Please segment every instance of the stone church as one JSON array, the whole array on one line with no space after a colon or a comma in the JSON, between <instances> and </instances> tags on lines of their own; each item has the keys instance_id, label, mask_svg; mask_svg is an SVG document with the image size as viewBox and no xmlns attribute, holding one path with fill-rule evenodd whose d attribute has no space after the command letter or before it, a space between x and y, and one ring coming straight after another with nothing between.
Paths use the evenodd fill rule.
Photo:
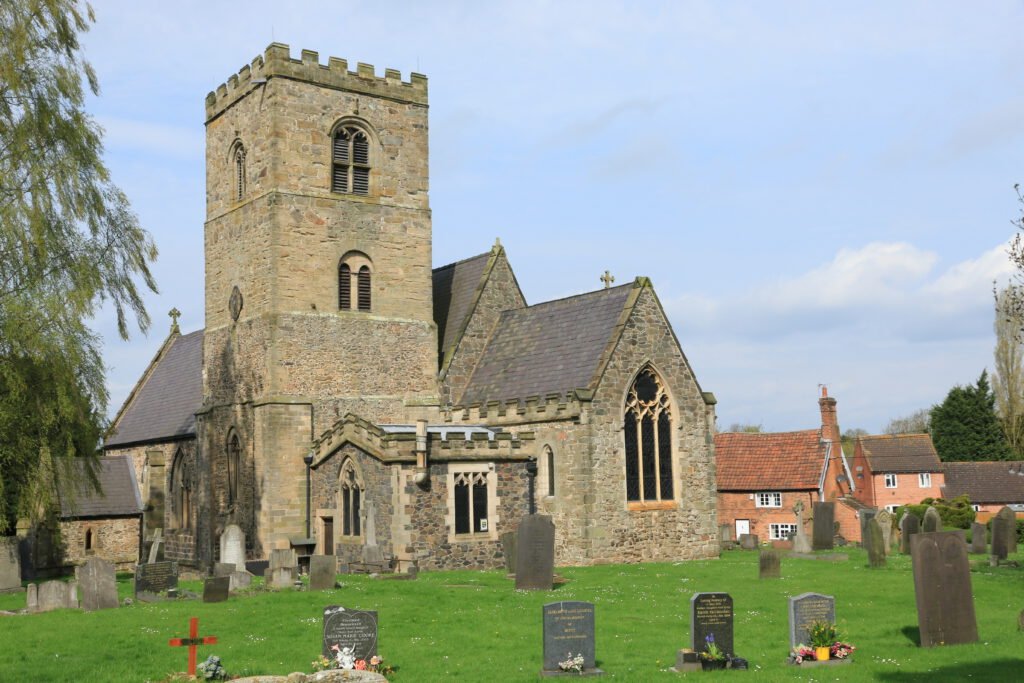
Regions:
<instances>
[{"instance_id":1,"label":"stone church","mask_svg":"<svg viewBox=\"0 0 1024 683\"><path fill-rule=\"evenodd\" d=\"M202 567L218 559L220 533L231 523L243 527L249 558L265 558L276 547L338 556L341 563L382 563L396 569L490 568L504 563L499 535L513 530L531 505L554 518L558 565L702 558L718 555L713 437L715 398L701 389L648 279L528 306L501 243L482 254L432 269L432 217L429 203L427 78L416 73L407 81L390 68L379 78L371 66L332 58L323 66L314 51L291 59L288 46L275 43L206 97L205 329L181 335L175 320L169 336L116 416L104 446L105 454L132 457L146 511L146 534L162 528L167 557Z\"/></svg>"}]
</instances>

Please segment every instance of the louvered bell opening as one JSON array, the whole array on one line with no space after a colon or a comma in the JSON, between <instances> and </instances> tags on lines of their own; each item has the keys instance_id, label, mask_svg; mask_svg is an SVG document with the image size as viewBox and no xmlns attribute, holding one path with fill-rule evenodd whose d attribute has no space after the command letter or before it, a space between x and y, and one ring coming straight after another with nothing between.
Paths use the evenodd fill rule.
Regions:
<instances>
[{"instance_id":1,"label":"louvered bell opening","mask_svg":"<svg viewBox=\"0 0 1024 683\"><path fill-rule=\"evenodd\" d=\"M240 151L236 156L236 200L242 200L244 193L244 157Z\"/></svg>"},{"instance_id":2,"label":"louvered bell opening","mask_svg":"<svg viewBox=\"0 0 1024 683\"><path fill-rule=\"evenodd\" d=\"M369 175L370 169L362 167L352 167L353 175L353 187L352 192L355 194L364 195L368 195L369 183Z\"/></svg>"},{"instance_id":3,"label":"louvered bell opening","mask_svg":"<svg viewBox=\"0 0 1024 683\"><path fill-rule=\"evenodd\" d=\"M339 310L351 310L351 274L350 267L346 264L341 264L339 268Z\"/></svg>"},{"instance_id":4,"label":"louvered bell opening","mask_svg":"<svg viewBox=\"0 0 1024 683\"><path fill-rule=\"evenodd\" d=\"M332 174L331 191L337 193L348 193L348 166L335 164L333 168Z\"/></svg>"},{"instance_id":5,"label":"louvered bell opening","mask_svg":"<svg viewBox=\"0 0 1024 683\"><path fill-rule=\"evenodd\" d=\"M333 159L335 163L349 163L350 159L349 154L349 148L350 136L348 131L342 130L335 135L333 146Z\"/></svg>"},{"instance_id":6,"label":"louvered bell opening","mask_svg":"<svg viewBox=\"0 0 1024 683\"><path fill-rule=\"evenodd\" d=\"M355 135L353 143L353 163L361 165L369 165L368 153L368 141L366 135L359 133Z\"/></svg>"},{"instance_id":7,"label":"louvered bell opening","mask_svg":"<svg viewBox=\"0 0 1024 683\"><path fill-rule=\"evenodd\" d=\"M363 311L369 311L371 307L371 275L368 266L362 266L358 273L358 310Z\"/></svg>"}]
</instances>

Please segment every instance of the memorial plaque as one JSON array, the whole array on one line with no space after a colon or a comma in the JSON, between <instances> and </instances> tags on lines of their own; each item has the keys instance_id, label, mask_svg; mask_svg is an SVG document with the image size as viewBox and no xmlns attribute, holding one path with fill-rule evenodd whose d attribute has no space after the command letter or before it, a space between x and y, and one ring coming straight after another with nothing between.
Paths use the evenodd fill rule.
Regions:
<instances>
[{"instance_id":1,"label":"memorial plaque","mask_svg":"<svg viewBox=\"0 0 1024 683\"><path fill-rule=\"evenodd\" d=\"M314 555L310 557L310 579L309 586L311 590L322 590L333 589L335 585L337 570L337 558L333 555Z\"/></svg>"},{"instance_id":2,"label":"memorial plaque","mask_svg":"<svg viewBox=\"0 0 1024 683\"><path fill-rule=\"evenodd\" d=\"M814 593L805 593L789 599L789 621L790 649L795 648L798 644L810 645L809 627L814 621L826 621L830 623L835 623L835 601L833 596Z\"/></svg>"},{"instance_id":3,"label":"memorial plaque","mask_svg":"<svg viewBox=\"0 0 1024 683\"><path fill-rule=\"evenodd\" d=\"M761 550L759 558L759 579L774 578L780 578L781 574L781 556L778 552L770 550Z\"/></svg>"},{"instance_id":4,"label":"memorial plaque","mask_svg":"<svg viewBox=\"0 0 1024 683\"><path fill-rule=\"evenodd\" d=\"M691 616L691 648L698 652L705 650L708 635L713 634L715 644L724 654L733 654L733 627L734 623L733 600L728 593L695 593L690 600Z\"/></svg>"},{"instance_id":5,"label":"memorial plaque","mask_svg":"<svg viewBox=\"0 0 1024 683\"><path fill-rule=\"evenodd\" d=\"M337 654L330 648L336 644L340 648L352 648L355 659L368 659L377 654L378 622L376 611L351 610L340 606L327 606L323 613L323 630L322 655L334 661Z\"/></svg>"},{"instance_id":6,"label":"memorial plaque","mask_svg":"<svg viewBox=\"0 0 1024 683\"><path fill-rule=\"evenodd\" d=\"M974 554L983 554L987 552L987 547L986 538L987 532L985 524L976 522L972 522L972 540L970 546L970 552Z\"/></svg>"},{"instance_id":7,"label":"memorial plaque","mask_svg":"<svg viewBox=\"0 0 1024 683\"><path fill-rule=\"evenodd\" d=\"M941 517L937 510L933 507L929 506L924 515L922 526L922 531L926 533L941 531L942 527Z\"/></svg>"},{"instance_id":8,"label":"memorial plaque","mask_svg":"<svg viewBox=\"0 0 1024 683\"><path fill-rule=\"evenodd\" d=\"M812 550L827 550L833 548L835 532L834 525L834 503L828 502L814 502L813 507Z\"/></svg>"},{"instance_id":9,"label":"memorial plaque","mask_svg":"<svg viewBox=\"0 0 1024 683\"><path fill-rule=\"evenodd\" d=\"M906 512L900 521L901 537L900 544L902 553L909 555L911 552L911 538L920 531L920 526L918 518L910 512Z\"/></svg>"},{"instance_id":10,"label":"memorial plaque","mask_svg":"<svg viewBox=\"0 0 1024 683\"><path fill-rule=\"evenodd\" d=\"M516 546L516 570L515 589L520 590L551 590L553 586L554 562L554 544L555 528L550 516L538 514L524 516L518 527Z\"/></svg>"},{"instance_id":11,"label":"memorial plaque","mask_svg":"<svg viewBox=\"0 0 1024 683\"><path fill-rule=\"evenodd\" d=\"M947 531L915 534L912 544L912 559L915 594L919 623L920 643L922 647L977 642L978 636L967 549L960 531Z\"/></svg>"},{"instance_id":12,"label":"memorial plaque","mask_svg":"<svg viewBox=\"0 0 1024 683\"><path fill-rule=\"evenodd\" d=\"M159 562L155 563L141 564L136 566L134 582L134 592L136 597L141 593L158 594L178 586L178 567L176 562Z\"/></svg>"},{"instance_id":13,"label":"memorial plaque","mask_svg":"<svg viewBox=\"0 0 1024 683\"><path fill-rule=\"evenodd\" d=\"M595 654L595 624L593 603L576 601L566 601L547 604L543 606L543 633L544 671L560 671L558 663L581 654L584 660L583 670L594 669L596 665Z\"/></svg>"},{"instance_id":14,"label":"memorial plaque","mask_svg":"<svg viewBox=\"0 0 1024 683\"><path fill-rule=\"evenodd\" d=\"M20 560L17 537L0 537L0 593L7 592L16 592L22 590Z\"/></svg>"},{"instance_id":15,"label":"memorial plaque","mask_svg":"<svg viewBox=\"0 0 1024 683\"><path fill-rule=\"evenodd\" d=\"M230 576L222 576L220 577L210 577L205 579L202 601L207 603L222 602L228 599L230 588Z\"/></svg>"},{"instance_id":16,"label":"memorial plaque","mask_svg":"<svg viewBox=\"0 0 1024 683\"><path fill-rule=\"evenodd\" d=\"M87 611L114 608L119 606L114 565L98 557L91 557L83 565L76 567L76 578L81 590L81 607Z\"/></svg>"}]
</instances>

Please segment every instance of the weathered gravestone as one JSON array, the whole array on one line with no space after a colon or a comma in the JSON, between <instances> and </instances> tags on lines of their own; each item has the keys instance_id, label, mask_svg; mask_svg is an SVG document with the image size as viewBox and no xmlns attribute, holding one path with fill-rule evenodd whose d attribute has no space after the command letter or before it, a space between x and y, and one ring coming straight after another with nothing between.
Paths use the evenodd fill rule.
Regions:
<instances>
[{"instance_id":1,"label":"weathered gravestone","mask_svg":"<svg viewBox=\"0 0 1024 683\"><path fill-rule=\"evenodd\" d=\"M503 533L499 536L505 562L506 572L509 574L514 574L516 569L516 532L509 531Z\"/></svg>"},{"instance_id":2,"label":"weathered gravestone","mask_svg":"<svg viewBox=\"0 0 1024 683\"><path fill-rule=\"evenodd\" d=\"M1008 516L1003 513L1010 508L1005 507L991 519L991 555L998 560L1005 560L1010 552L1010 537L1014 530L1015 520L1012 519L1012 510Z\"/></svg>"},{"instance_id":3,"label":"weathered gravestone","mask_svg":"<svg viewBox=\"0 0 1024 683\"><path fill-rule=\"evenodd\" d=\"M869 562L869 566L873 568L886 567L886 554L884 544L884 537L882 528L877 519L877 518L867 520L862 529L863 537L862 544L867 550Z\"/></svg>"},{"instance_id":4,"label":"weathered gravestone","mask_svg":"<svg viewBox=\"0 0 1024 683\"><path fill-rule=\"evenodd\" d=\"M515 589L520 590L551 590L553 586L554 558L554 544L555 528L550 516L538 514L524 516L518 527L516 545L516 566Z\"/></svg>"},{"instance_id":5,"label":"weathered gravestone","mask_svg":"<svg viewBox=\"0 0 1024 683\"><path fill-rule=\"evenodd\" d=\"M365 503L363 510L364 520L363 519L364 542L362 550L362 560L365 565L375 566L380 569L384 569L385 561L382 552L376 541L376 508L373 500L370 500Z\"/></svg>"},{"instance_id":6,"label":"weathered gravestone","mask_svg":"<svg viewBox=\"0 0 1024 683\"><path fill-rule=\"evenodd\" d=\"M875 520L881 529L883 542L884 553L888 555L892 552L892 547L893 515L887 510L883 509L876 515Z\"/></svg>"},{"instance_id":7,"label":"weathered gravestone","mask_svg":"<svg viewBox=\"0 0 1024 683\"><path fill-rule=\"evenodd\" d=\"M82 565L76 567L76 577L81 593L81 607L87 611L92 611L102 609L117 608L119 605L114 564L97 557L91 557Z\"/></svg>"},{"instance_id":8,"label":"weathered gravestone","mask_svg":"<svg viewBox=\"0 0 1024 683\"><path fill-rule=\"evenodd\" d=\"M26 609L30 613L39 611L37 585L33 583L29 583L26 589L26 602L27 600Z\"/></svg>"},{"instance_id":9,"label":"weathered gravestone","mask_svg":"<svg viewBox=\"0 0 1024 683\"><path fill-rule=\"evenodd\" d=\"M271 571L270 585L274 588L284 588L293 587L296 579L295 568L289 567L279 567Z\"/></svg>"},{"instance_id":10,"label":"weathered gravestone","mask_svg":"<svg viewBox=\"0 0 1024 683\"><path fill-rule=\"evenodd\" d=\"M826 621L830 623L835 623L835 600L833 596L809 592L788 599L790 645L791 649L801 644L810 645L809 628L816 621Z\"/></svg>"},{"instance_id":11,"label":"weathered gravestone","mask_svg":"<svg viewBox=\"0 0 1024 683\"><path fill-rule=\"evenodd\" d=\"M987 550L986 536L987 532L985 524L977 522L973 522L971 527L972 533L972 538L970 546L970 553L975 554L984 554Z\"/></svg>"},{"instance_id":12,"label":"weathered gravestone","mask_svg":"<svg viewBox=\"0 0 1024 683\"><path fill-rule=\"evenodd\" d=\"M204 580L204 587L202 599L204 603L209 603L222 602L227 600L230 592L230 576L221 576L219 577L209 577Z\"/></svg>"},{"instance_id":13,"label":"weathered gravestone","mask_svg":"<svg viewBox=\"0 0 1024 683\"><path fill-rule=\"evenodd\" d=\"M334 661L336 654L331 648L336 645L340 648L351 648L356 659L368 659L377 654L378 624L376 611L351 610L340 606L329 606L324 608L323 617L322 655Z\"/></svg>"},{"instance_id":14,"label":"weathered gravestone","mask_svg":"<svg viewBox=\"0 0 1024 683\"><path fill-rule=\"evenodd\" d=\"M759 537L754 534L741 534L739 540L741 549L746 550L756 550L759 546Z\"/></svg>"},{"instance_id":15,"label":"weathered gravestone","mask_svg":"<svg viewBox=\"0 0 1024 683\"><path fill-rule=\"evenodd\" d=\"M272 571L279 568L294 568L298 566L296 551L290 548L288 549L272 549L268 568Z\"/></svg>"},{"instance_id":16,"label":"weathered gravestone","mask_svg":"<svg viewBox=\"0 0 1024 683\"><path fill-rule=\"evenodd\" d=\"M803 519L804 505L802 501L798 501L793 507L793 511L795 516L796 532L793 538L793 552L801 554L807 554L812 552L812 546L809 538L807 537Z\"/></svg>"},{"instance_id":17,"label":"weathered gravestone","mask_svg":"<svg viewBox=\"0 0 1024 683\"><path fill-rule=\"evenodd\" d=\"M237 569L244 569L245 563L245 535L242 529L238 525L232 524L226 527L220 538L220 563L235 565Z\"/></svg>"},{"instance_id":18,"label":"weathered gravestone","mask_svg":"<svg viewBox=\"0 0 1024 683\"><path fill-rule=\"evenodd\" d=\"M589 602L567 601L547 604L543 606L543 673L560 672L559 663L573 658L578 655L583 657L583 673L601 673L596 669L595 648L595 627L594 604Z\"/></svg>"},{"instance_id":19,"label":"weathered gravestone","mask_svg":"<svg viewBox=\"0 0 1024 683\"><path fill-rule=\"evenodd\" d=\"M50 581L39 584L37 594L36 611L45 612L57 609L72 608L78 608L79 606L77 582ZM34 586L30 586L29 608L31 609L31 596Z\"/></svg>"},{"instance_id":20,"label":"weathered gravestone","mask_svg":"<svg viewBox=\"0 0 1024 683\"><path fill-rule=\"evenodd\" d=\"M247 589L251 586L253 575L247 571L237 571L232 573L228 576L229 580L229 591L232 592L243 589Z\"/></svg>"},{"instance_id":21,"label":"weathered gravestone","mask_svg":"<svg viewBox=\"0 0 1024 683\"><path fill-rule=\"evenodd\" d=\"M910 512L906 512L900 520L901 537L900 541L901 549L901 553L909 555L911 552L911 538L920 531L920 526L918 518Z\"/></svg>"},{"instance_id":22,"label":"weathered gravestone","mask_svg":"<svg viewBox=\"0 0 1024 683\"><path fill-rule=\"evenodd\" d=\"M728 593L696 593L691 598L690 604L691 628L691 648L698 652L703 651L708 641L708 637L712 636L715 644L724 654L734 654L733 648L734 644L733 636L734 626L733 601Z\"/></svg>"},{"instance_id":23,"label":"weathered gravestone","mask_svg":"<svg viewBox=\"0 0 1024 683\"><path fill-rule=\"evenodd\" d=\"M0 537L0 593L11 592L17 592L22 590L20 561L17 537Z\"/></svg>"},{"instance_id":24,"label":"weathered gravestone","mask_svg":"<svg viewBox=\"0 0 1024 683\"><path fill-rule=\"evenodd\" d=\"M238 571L238 566L232 563L215 562L213 569L213 576L229 576L236 571Z\"/></svg>"},{"instance_id":25,"label":"weathered gravestone","mask_svg":"<svg viewBox=\"0 0 1024 683\"><path fill-rule=\"evenodd\" d=\"M942 527L941 517L937 510L933 507L929 506L924 515L922 526L922 532L929 533L941 531Z\"/></svg>"},{"instance_id":26,"label":"weathered gravestone","mask_svg":"<svg viewBox=\"0 0 1024 683\"><path fill-rule=\"evenodd\" d=\"M1017 549L1016 520L1016 514L1010 507L1005 506L998 511L994 518L1000 520L1005 527L1006 547L1007 554L1011 554L1016 553ZM999 559L1006 559L1004 557Z\"/></svg>"},{"instance_id":27,"label":"weathered gravestone","mask_svg":"<svg viewBox=\"0 0 1024 683\"><path fill-rule=\"evenodd\" d=\"M141 594L158 594L178 586L178 567L176 562L159 562L136 565L134 582L134 593L137 598Z\"/></svg>"},{"instance_id":28,"label":"weathered gravestone","mask_svg":"<svg viewBox=\"0 0 1024 683\"><path fill-rule=\"evenodd\" d=\"M966 544L960 531L920 533L914 536L912 543L912 559L915 593L919 624L920 642L921 647L976 642L978 637Z\"/></svg>"},{"instance_id":29,"label":"weathered gravestone","mask_svg":"<svg viewBox=\"0 0 1024 683\"><path fill-rule=\"evenodd\" d=\"M861 545L864 546L864 540L867 534L867 524L876 517L878 513L878 510L871 508L868 509L863 509L858 512L858 518L861 534Z\"/></svg>"},{"instance_id":30,"label":"weathered gravestone","mask_svg":"<svg viewBox=\"0 0 1024 683\"><path fill-rule=\"evenodd\" d=\"M337 558L333 555L314 555L310 557L310 577L309 588L312 590L325 590L334 588L336 579L337 567Z\"/></svg>"},{"instance_id":31,"label":"weathered gravestone","mask_svg":"<svg viewBox=\"0 0 1024 683\"><path fill-rule=\"evenodd\" d=\"M162 561L163 555L163 542L162 529L160 528L156 528L149 550L148 557L148 563L153 564Z\"/></svg>"},{"instance_id":32,"label":"weathered gravestone","mask_svg":"<svg viewBox=\"0 0 1024 683\"><path fill-rule=\"evenodd\" d=\"M827 550L833 548L835 531L834 524L834 502L814 502L813 507L812 550Z\"/></svg>"},{"instance_id":33,"label":"weathered gravestone","mask_svg":"<svg viewBox=\"0 0 1024 683\"><path fill-rule=\"evenodd\" d=\"M759 557L759 579L776 578L780 578L781 560L781 555L777 552L773 550L761 550Z\"/></svg>"},{"instance_id":34,"label":"weathered gravestone","mask_svg":"<svg viewBox=\"0 0 1024 683\"><path fill-rule=\"evenodd\" d=\"M245 569L254 576L263 577L268 569L269 565L269 560L256 560L254 561L247 561L245 564Z\"/></svg>"}]
</instances>

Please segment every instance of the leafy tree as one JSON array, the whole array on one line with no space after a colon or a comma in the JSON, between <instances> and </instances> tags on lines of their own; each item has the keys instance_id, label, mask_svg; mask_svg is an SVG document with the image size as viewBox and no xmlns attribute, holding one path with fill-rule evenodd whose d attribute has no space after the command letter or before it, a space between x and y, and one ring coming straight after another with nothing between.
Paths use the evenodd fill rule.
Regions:
<instances>
[{"instance_id":1,"label":"leafy tree","mask_svg":"<svg viewBox=\"0 0 1024 683\"><path fill-rule=\"evenodd\" d=\"M923 408L907 416L890 420L883 430L883 434L900 434L929 433L931 430L931 409L927 408Z\"/></svg>"},{"instance_id":2,"label":"leafy tree","mask_svg":"<svg viewBox=\"0 0 1024 683\"><path fill-rule=\"evenodd\" d=\"M992 385L997 413L1007 442L1016 458L1024 458L1024 349L1021 332L1024 321L1011 303L1022 295L1017 287L1011 285L995 293L995 316L994 329L996 336L994 355L995 366L992 378Z\"/></svg>"},{"instance_id":3,"label":"leafy tree","mask_svg":"<svg viewBox=\"0 0 1024 683\"><path fill-rule=\"evenodd\" d=\"M149 324L139 287L156 288L148 265L156 256L155 246L134 215L124 194L114 185L102 158L101 129L84 110L86 90L98 95L96 74L82 56L78 37L94 20L91 7L76 0L4 0L0 5L0 533L9 533L17 515L35 516L46 510L70 456L94 454L107 401L98 337L85 324L105 302L116 312L120 335L127 337L129 316L145 331Z\"/></svg>"},{"instance_id":4,"label":"leafy tree","mask_svg":"<svg viewBox=\"0 0 1024 683\"><path fill-rule=\"evenodd\" d=\"M763 432L763 425L746 424L737 422L733 422L723 431L731 433L759 433Z\"/></svg>"},{"instance_id":5,"label":"leafy tree","mask_svg":"<svg viewBox=\"0 0 1024 683\"><path fill-rule=\"evenodd\" d=\"M1003 434L995 409L995 399L988 381L987 371L983 371L975 385L955 386L943 402L932 409L931 416L932 439L941 461L980 461L1012 459L1012 453Z\"/></svg>"}]
</instances>

